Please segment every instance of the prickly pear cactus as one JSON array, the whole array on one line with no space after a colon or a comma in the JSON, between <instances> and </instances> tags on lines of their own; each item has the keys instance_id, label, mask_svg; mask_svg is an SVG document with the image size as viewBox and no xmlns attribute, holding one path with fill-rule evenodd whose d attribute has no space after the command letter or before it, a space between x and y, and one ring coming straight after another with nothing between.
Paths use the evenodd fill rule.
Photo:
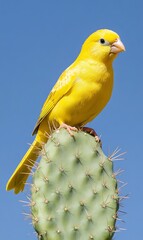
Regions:
<instances>
[{"instance_id":1,"label":"prickly pear cactus","mask_svg":"<svg viewBox=\"0 0 143 240\"><path fill-rule=\"evenodd\" d=\"M61 131L56 131L52 134L47 143L43 148L42 153L42 157L38 167L34 174L32 188L32 205L31 210L33 218L33 224L35 229L38 234L38 239L45 240L108 240L112 239L114 233L118 207L118 197L117 182L113 174L113 165L111 160L105 156L99 144L92 135L82 132L74 132L74 137L70 136L68 132L64 129L59 130Z\"/></svg>"}]
</instances>

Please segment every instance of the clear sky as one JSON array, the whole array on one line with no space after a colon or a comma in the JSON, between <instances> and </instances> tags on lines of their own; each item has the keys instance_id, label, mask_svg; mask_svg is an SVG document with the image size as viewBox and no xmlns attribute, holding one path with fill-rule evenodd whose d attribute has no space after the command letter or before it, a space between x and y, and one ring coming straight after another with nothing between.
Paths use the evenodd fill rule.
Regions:
<instances>
[{"instance_id":1,"label":"clear sky","mask_svg":"<svg viewBox=\"0 0 143 240\"><path fill-rule=\"evenodd\" d=\"M42 105L53 85L54 85L62 71L72 63L77 55L83 42L88 35L100 28L108 28L117 31L126 47L126 52L119 55L114 64L115 76L114 90L111 101L102 113L89 125L94 128L102 138L104 152L107 154L112 152L118 145L124 153L126 150L125 161L121 161L116 164L116 168L121 168L125 170L120 179L128 183L122 192L125 194L129 193L130 198L123 203L124 207L123 210L127 212L126 216L122 216L126 223L121 223L117 225L128 230L115 234L115 239L121 240L126 239L134 240L138 239L142 236L143 214L143 159L142 155L143 143L142 139L143 131L143 78L142 74L143 66L143 13L142 15L143 4L141 0L135 1L125 0L127 1L75 0L71 1L63 0L59 1L51 0L44 0L40 1L34 0L14 1L8 0L0 0L0 88L0 108L1 112L0 137L1 155L0 168L0 233L1 239L22 240L32 240L36 239L32 226L28 220L21 214L29 210L18 200L25 200L26 196L26 192L16 195L12 192L5 192L5 186L7 181L13 171L28 148L28 144L33 141L31 134Z\"/></svg>"}]
</instances>

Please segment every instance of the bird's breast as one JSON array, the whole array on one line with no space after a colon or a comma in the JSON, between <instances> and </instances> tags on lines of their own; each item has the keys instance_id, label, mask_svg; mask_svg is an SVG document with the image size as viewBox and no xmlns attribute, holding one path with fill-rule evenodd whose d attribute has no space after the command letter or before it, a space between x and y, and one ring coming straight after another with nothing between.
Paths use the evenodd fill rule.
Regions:
<instances>
[{"instance_id":1,"label":"bird's breast","mask_svg":"<svg viewBox=\"0 0 143 240\"><path fill-rule=\"evenodd\" d=\"M78 125L85 124L90 121L98 115L105 106L109 100L111 96L113 84L113 79L112 74L111 74L106 71L105 74L102 70L102 74L100 74L96 73L95 76L87 73L82 76L77 77L72 87L68 92L57 104L52 111L50 115L50 119L53 119L61 123L63 122L72 126L74 125L74 126Z\"/></svg>"}]
</instances>

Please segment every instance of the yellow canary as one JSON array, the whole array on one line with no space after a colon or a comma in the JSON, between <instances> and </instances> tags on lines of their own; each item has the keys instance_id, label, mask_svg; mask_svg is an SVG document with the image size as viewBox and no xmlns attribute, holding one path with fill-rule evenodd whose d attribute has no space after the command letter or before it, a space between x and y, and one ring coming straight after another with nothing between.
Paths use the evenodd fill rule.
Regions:
<instances>
[{"instance_id":1,"label":"yellow canary","mask_svg":"<svg viewBox=\"0 0 143 240\"><path fill-rule=\"evenodd\" d=\"M125 51L125 48L118 34L108 29L101 29L90 35L85 41L77 58L61 75L50 93L43 106L39 117L33 132L36 136L34 141L12 175L7 184L6 189L9 190L14 189L15 194L16 193L23 191L25 183L42 147L42 144L47 141L47 134L44 134L50 132L49 126L54 123L57 127L65 127L69 132L86 124L92 120L98 115L108 102L112 94L113 82L113 70L112 65L113 61L119 52Z\"/></svg>"}]
</instances>

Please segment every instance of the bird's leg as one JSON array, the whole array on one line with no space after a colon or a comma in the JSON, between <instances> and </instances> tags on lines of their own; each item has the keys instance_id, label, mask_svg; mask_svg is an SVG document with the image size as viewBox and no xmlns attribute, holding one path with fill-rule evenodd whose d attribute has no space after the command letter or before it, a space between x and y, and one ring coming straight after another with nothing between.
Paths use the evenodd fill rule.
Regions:
<instances>
[{"instance_id":1,"label":"bird's leg","mask_svg":"<svg viewBox=\"0 0 143 240\"><path fill-rule=\"evenodd\" d=\"M68 125L64 123L62 123L59 128L59 129L64 128L67 130L69 134L73 137L74 135L72 131L76 131L77 133L78 129L75 127L73 127Z\"/></svg>"},{"instance_id":2,"label":"bird's leg","mask_svg":"<svg viewBox=\"0 0 143 240\"><path fill-rule=\"evenodd\" d=\"M96 141L100 143L101 147L102 146L101 139L100 138L94 129L87 127L80 127L80 130L85 132L95 137Z\"/></svg>"}]
</instances>

